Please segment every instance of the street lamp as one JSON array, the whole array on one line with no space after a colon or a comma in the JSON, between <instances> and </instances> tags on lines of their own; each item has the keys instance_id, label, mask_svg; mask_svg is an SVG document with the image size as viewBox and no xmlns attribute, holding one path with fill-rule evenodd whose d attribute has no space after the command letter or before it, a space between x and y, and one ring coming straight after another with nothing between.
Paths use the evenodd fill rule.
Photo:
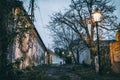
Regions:
<instances>
[{"instance_id":1,"label":"street lamp","mask_svg":"<svg viewBox=\"0 0 120 80\"><path fill-rule=\"evenodd\" d=\"M98 59L98 63L99 67L98 68L98 72L102 71L101 70L101 67L100 62L101 64L100 57L100 53L99 42L99 38L98 33L99 35L98 30L98 21L99 23L102 19L102 16L101 11L98 10L98 7L93 14L93 20L96 24L97 37L97 51Z\"/></svg>"}]
</instances>

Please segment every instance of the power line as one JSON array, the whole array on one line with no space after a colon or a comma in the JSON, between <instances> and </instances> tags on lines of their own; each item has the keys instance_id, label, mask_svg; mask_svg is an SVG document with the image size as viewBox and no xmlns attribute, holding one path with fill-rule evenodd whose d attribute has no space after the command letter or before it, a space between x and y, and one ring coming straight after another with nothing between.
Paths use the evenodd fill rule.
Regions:
<instances>
[{"instance_id":1,"label":"power line","mask_svg":"<svg viewBox=\"0 0 120 80\"><path fill-rule=\"evenodd\" d=\"M36 6L38 9L38 10L40 17L41 23L43 27L44 25L44 24L42 16L40 7L36 5Z\"/></svg>"}]
</instances>

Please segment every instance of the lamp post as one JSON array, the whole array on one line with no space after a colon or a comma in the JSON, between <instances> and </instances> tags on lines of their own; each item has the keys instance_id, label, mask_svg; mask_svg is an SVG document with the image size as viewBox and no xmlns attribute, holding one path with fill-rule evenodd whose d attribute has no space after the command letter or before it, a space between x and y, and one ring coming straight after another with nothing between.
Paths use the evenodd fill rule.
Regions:
<instances>
[{"instance_id":1,"label":"lamp post","mask_svg":"<svg viewBox=\"0 0 120 80\"><path fill-rule=\"evenodd\" d=\"M96 24L97 37L97 49L98 61L98 66L99 64L98 69L99 74L101 71L101 67L100 62L101 64L100 56L100 52L99 41L99 37L98 33L99 35L98 28L98 21L99 23L102 19L102 15L100 11L98 9L98 7L95 12L93 14L93 20Z\"/></svg>"}]
</instances>

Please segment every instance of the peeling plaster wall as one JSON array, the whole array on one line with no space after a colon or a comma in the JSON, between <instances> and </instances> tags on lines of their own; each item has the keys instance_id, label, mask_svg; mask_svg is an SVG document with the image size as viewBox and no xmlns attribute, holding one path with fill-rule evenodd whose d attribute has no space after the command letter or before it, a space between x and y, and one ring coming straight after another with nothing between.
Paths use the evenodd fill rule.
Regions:
<instances>
[{"instance_id":1,"label":"peeling plaster wall","mask_svg":"<svg viewBox=\"0 0 120 80\"><path fill-rule=\"evenodd\" d=\"M37 39L38 38L33 35L35 34L32 34L32 37L29 35L26 36L27 40L26 38L24 42L26 43L22 44L25 46L23 46L23 50L29 49L28 52L25 53L22 52L19 46L19 42L16 40L14 47L15 49L14 56L14 60L18 58L24 57L22 56L25 54L26 55L24 61L22 62L20 67L24 68L28 66L34 66L32 65L36 66L44 63L44 57L43 59L44 55L44 51L45 52L43 48ZM30 42L28 42L28 38L31 38L33 40ZM28 44L30 43L33 45L28 48Z\"/></svg>"},{"instance_id":2,"label":"peeling plaster wall","mask_svg":"<svg viewBox=\"0 0 120 80\"><path fill-rule=\"evenodd\" d=\"M28 31L25 32L25 37L21 37L22 41L22 43L19 42L20 37L19 36L15 36L17 37L15 38L13 44L9 47L9 51L8 58L10 61L10 62L14 62L18 59L21 59L23 56L23 61L21 60L20 68L24 68L28 66L34 66L42 64L44 64L44 54L46 50L46 48L43 42L36 29L34 25L31 21L29 17L25 11L23 7L19 8L21 9L17 9L21 11L18 12L20 12L24 15L21 15L21 17L22 18L26 20L20 20L25 24L24 26L20 23L21 22L17 20L20 16L15 15L15 18L13 13L13 16L12 15L13 18L11 18L15 20L10 20L11 24L9 24L9 27L11 30L14 29L22 28L25 29L29 27L31 27L27 25L32 25L33 28ZM13 10L10 10L13 12L14 8ZM22 46L22 47L19 46L23 45ZM26 22L23 22L24 21Z\"/></svg>"}]
</instances>

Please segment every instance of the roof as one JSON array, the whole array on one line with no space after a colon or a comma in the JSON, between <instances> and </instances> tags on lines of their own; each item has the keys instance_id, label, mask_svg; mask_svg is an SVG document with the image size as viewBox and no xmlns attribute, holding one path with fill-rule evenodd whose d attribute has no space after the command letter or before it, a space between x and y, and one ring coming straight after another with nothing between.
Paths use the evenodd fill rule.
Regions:
<instances>
[{"instance_id":1,"label":"roof","mask_svg":"<svg viewBox=\"0 0 120 80\"><path fill-rule=\"evenodd\" d=\"M102 42L106 44L111 44L109 43L113 42L117 40L100 40L100 42Z\"/></svg>"},{"instance_id":2,"label":"roof","mask_svg":"<svg viewBox=\"0 0 120 80\"><path fill-rule=\"evenodd\" d=\"M35 27L35 26L30 18L30 17L26 11L23 6L23 4L20 0L19 2L21 2L21 5L19 6L18 7L25 12L24 17L25 15L27 19L30 23L31 25L32 23L33 27L32 25L33 29L38 37L39 38L39 42L42 46L43 48L44 46L44 50L47 51L47 49L44 43L43 42L43 41L40 36L36 28Z\"/></svg>"}]
</instances>

